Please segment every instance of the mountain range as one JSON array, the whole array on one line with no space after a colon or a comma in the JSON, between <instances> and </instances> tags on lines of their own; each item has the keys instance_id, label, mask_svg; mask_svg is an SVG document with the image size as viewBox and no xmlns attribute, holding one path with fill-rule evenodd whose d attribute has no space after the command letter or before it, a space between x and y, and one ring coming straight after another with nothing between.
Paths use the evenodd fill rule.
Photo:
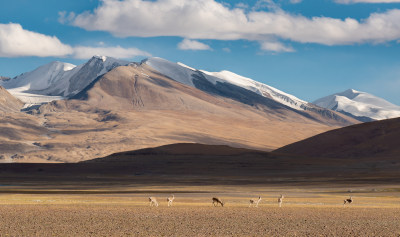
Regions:
<instances>
[{"instance_id":1,"label":"mountain range","mask_svg":"<svg viewBox=\"0 0 400 237\"><path fill-rule=\"evenodd\" d=\"M117 152L184 142L225 145L269 151L332 129L359 123L359 121L342 113L336 112L307 102L267 85L228 71L209 72L192 68L181 63L175 63L159 58L149 58L137 64L102 56L96 56L80 66L58 62L50 63L11 79L7 79L0 82L11 94L5 93L1 97L14 95L19 102L14 109L25 103L25 112L21 112L17 109L3 117L0 130L7 131L0 135L0 141L3 160L7 162L75 162L101 157Z\"/></svg>"}]
</instances>

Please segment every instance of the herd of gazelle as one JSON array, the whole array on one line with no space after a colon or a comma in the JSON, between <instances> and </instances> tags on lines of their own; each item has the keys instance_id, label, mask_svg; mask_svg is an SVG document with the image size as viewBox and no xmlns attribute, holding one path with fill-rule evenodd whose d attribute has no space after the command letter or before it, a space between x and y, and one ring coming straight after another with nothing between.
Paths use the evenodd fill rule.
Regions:
<instances>
[{"instance_id":1,"label":"herd of gazelle","mask_svg":"<svg viewBox=\"0 0 400 237\"><path fill-rule=\"evenodd\" d=\"M212 199L212 203L214 207L218 206L219 204L222 208L224 206L225 202L223 202L220 198L216 197L213 197ZM258 205L262 198L259 195L258 199L250 199L249 202L249 207L258 207ZM149 197L149 202L151 207L152 206L158 207L159 204L158 203L155 197ZM171 196L167 198L167 203L168 207L172 206L172 204L175 198L174 195ZM278 206L281 207L283 202L284 196L282 193L278 199ZM344 204L343 205L347 204L351 204L353 201L352 197L350 195L350 198L344 200Z\"/></svg>"}]
</instances>

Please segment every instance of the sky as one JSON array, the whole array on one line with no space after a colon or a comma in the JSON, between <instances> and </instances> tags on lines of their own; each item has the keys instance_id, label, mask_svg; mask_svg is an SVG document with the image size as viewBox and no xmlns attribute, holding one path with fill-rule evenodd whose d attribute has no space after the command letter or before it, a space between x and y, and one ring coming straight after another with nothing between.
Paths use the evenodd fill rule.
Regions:
<instances>
[{"instance_id":1,"label":"sky","mask_svg":"<svg viewBox=\"0 0 400 237\"><path fill-rule=\"evenodd\" d=\"M82 0L76 1L32 0L0 0L0 76L13 77L53 61L62 61L78 65L84 63L94 55L105 55L137 62L148 57L161 57L174 62L181 62L192 67L208 71L228 70L274 87L310 102L322 97L351 88L379 96L400 106L400 0L224 0Z\"/></svg>"}]
</instances>

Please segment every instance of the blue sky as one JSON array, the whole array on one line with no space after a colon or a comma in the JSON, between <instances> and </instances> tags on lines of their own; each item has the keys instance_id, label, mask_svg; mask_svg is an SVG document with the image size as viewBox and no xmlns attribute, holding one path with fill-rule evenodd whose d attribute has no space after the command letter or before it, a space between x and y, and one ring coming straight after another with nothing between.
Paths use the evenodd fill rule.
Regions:
<instances>
[{"instance_id":1,"label":"blue sky","mask_svg":"<svg viewBox=\"0 0 400 237\"><path fill-rule=\"evenodd\" d=\"M19 0L9 1L3 1L0 11L0 75L12 77L24 72L32 70L41 65L56 60L78 64L85 62L93 54L101 54L138 61L151 55L186 64L193 67L210 71L228 70L267 84L308 101L312 101L320 97L351 88L374 94L400 106L400 0L255 0L249 1L185 0L159 0L155 1L133 0L126 1L108 0L103 1L91 0L69 1L39 0Z\"/></svg>"}]
</instances>

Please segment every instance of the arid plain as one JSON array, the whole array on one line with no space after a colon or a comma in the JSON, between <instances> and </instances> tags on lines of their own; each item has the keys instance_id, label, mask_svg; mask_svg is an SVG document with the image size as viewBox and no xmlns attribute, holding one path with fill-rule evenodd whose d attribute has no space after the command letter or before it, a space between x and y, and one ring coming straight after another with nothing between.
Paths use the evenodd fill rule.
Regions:
<instances>
[{"instance_id":1,"label":"arid plain","mask_svg":"<svg viewBox=\"0 0 400 237\"><path fill-rule=\"evenodd\" d=\"M400 190L377 185L368 187L348 185L352 193L342 187L333 187L327 188L290 186L282 187L254 186L250 187L228 186L187 186L183 187L157 186L123 187L112 189L85 190L86 193L54 193L20 194L12 193L2 194L0 200L1 236L400 236L400 226L398 218L400 214ZM211 196L218 196L226 202L224 207L212 207ZM250 197L255 198L261 194L262 200L257 208L248 206ZM148 195L157 197L160 207L149 207ZM172 207L167 207L166 197L175 192L175 200ZM281 192L285 194L284 203L280 209L277 204L277 198ZM344 206L342 201L350 195L353 195L354 203ZM52 191L61 191L55 187Z\"/></svg>"}]
</instances>

